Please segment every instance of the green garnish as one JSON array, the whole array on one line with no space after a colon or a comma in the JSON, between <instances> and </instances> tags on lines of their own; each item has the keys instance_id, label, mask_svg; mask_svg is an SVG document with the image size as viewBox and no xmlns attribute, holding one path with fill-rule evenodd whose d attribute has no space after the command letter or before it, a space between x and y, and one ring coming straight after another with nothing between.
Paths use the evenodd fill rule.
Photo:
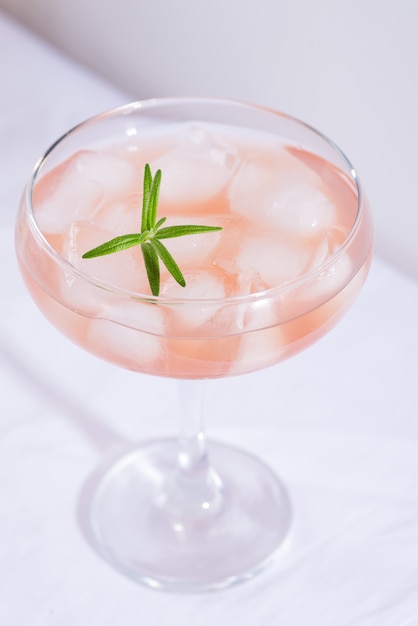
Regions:
<instances>
[{"instance_id":1,"label":"green garnish","mask_svg":"<svg viewBox=\"0 0 418 626\"><path fill-rule=\"evenodd\" d=\"M186 284L183 274L174 259L161 240L170 238L222 230L222 227L198 225L183 225L160 227L166 222L166 217L161 218L157 221L158 200L162 174L160 169L152 178L150 166L146 164L144 174L141 232L119 236L100 245L82 255L83 259L98 257L114 253L137 245L141 245L146 271L152 294L158 297L160 290L160 273L159 260L161 260L178 284L185 288Z\"/></svg>"}]
</instances>

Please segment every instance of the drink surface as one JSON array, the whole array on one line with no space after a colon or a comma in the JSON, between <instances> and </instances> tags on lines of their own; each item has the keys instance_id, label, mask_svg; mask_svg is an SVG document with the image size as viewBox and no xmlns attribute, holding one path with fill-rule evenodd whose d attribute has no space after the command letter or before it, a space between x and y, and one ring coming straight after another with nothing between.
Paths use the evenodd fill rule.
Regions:
<instances>
[{"instance_id":1,"label":"drink surface","mask_svg":"<svg viewBox=\"0 0 418 626\"><path fill-rule=\"evenodd\" d=\"M247 372L276 363L304 347L325 333L345 311L366 276L370 234L360 235L342 249L357 219L358 201L356 185L333 164L295 145L283 145L279 140L249 133L245 135L204 124L194 123L156 130L138 139L133 131L123 143L80 150L40 178L33 192L34 218L46 241L67 263L41 248L24 225L19 235L26 241L26 251L18 244L20 263L31 293L48 318L74 341L95 354L130 369L173 377L213 377ZM157 304L150 294L140 246L103 257L82 260L84 252L118 235L141 231L142 180L145 163L149 163L153 173L161 167L162 177L158 217L167 216L166 225L195 224L222 226L221 231L164 240L183 272L188 286L181 288L162 265L160 297Z\"/></svg>"}]
</instances>

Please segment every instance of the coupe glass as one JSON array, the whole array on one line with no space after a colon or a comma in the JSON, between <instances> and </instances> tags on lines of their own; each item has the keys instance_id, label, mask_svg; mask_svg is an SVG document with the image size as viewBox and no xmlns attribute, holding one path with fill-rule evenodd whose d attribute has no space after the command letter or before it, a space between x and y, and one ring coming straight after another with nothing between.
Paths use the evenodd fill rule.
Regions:
<instances>
[{"instance_id":1,"label":"coupe glass","mask_svg":"<svg viewBox=\"0 0 418 626\"><path fill-rule=\"evenodd\" d=\"M98 475L89 502L89 529L96 548L111 564L131 578L156 588L185 591L219 589L249 578L277 556L287 539L291 522L291 506L285 487L267 465L247 452L228 445L207 443L201 421L203 380L247 373L274 365L311 344L329 330L346 311L366 278L371 256L372 232L370 216L356 172L344 154L328 139L304 123L282 113L239 102L212 99L168 98L133 103L89 119L60 138L37 162L21 201L16 230L17 257L26 285L41 311L59 330L86 350L115 364L139 372L178 379L180 395L180 433L178 439L158 440L138 446ZM269 288L230 295L152 295L145 289L133 290L113 275L108 262L116 263L115 255L93 261L96 269L101 262L109 275L94 274L73 247L63 251L61 231L89 230L94 217L80 219L85 205L105 203L103 188L121 189L128 174L115 156L108 156L97 166L92 155L115 145L121 158L134 154L141 142L158 141L178 126L194 129L198 152L187 165L190 176L198 178L191 195L211 191L213 162L230 170L223 186L227 189L242 164L235 151L201 129L215 128L236 141L238 154L241 138L256 135L291 147L299 160L311 159L314 176L325 184L332 178L335 193L347 207L343 223L328 223L323 230L337 234L332 251L322 252L308 269ZM316 228L318 220L307 204L302 183L291 181L290 192L301 206L300 227ZM244 196L256 216L271 179ZM265 247L265 259L269 267L279 267L281 252ZM182 186L182 171L173 174L180 195L187 197L190 180ZM109 213L116 224L125 202L117 201ZM252 162L263 168L263 153L252 155ZM138 208L141 202L142 172L138 172ZM210 153L208 164L199 152L202 145ZM244 178L251 186L253 169L249 168ZM212 209L205 222L216 225ZM183 160L183 152L174 150L174 157ZM151 163L159 158L150 153ZM319 212L325 200L318 200Z\"/></svg>"}]
</instances>

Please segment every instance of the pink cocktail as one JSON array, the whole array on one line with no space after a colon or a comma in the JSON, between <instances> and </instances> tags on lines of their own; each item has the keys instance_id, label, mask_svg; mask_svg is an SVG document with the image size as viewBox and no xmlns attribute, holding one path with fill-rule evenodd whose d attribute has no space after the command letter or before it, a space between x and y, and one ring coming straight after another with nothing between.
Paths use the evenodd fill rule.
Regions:
<instances>
[{"instance_id":1,"label":"pink cocktail","mask_svg":"<svg viewBox=\"0 0 418 626\"><path fill-rule=\"evenodd\" d=\"M154 375L196 380L182 383L184 413L179 441L159 441L129 454L101 475L91 502L91 529L97 547L111 562L130 576L154 586L189 590L218 588L246 578L268 562L287 536L291 511L285 489L266 466L246 453L223 445L210 446L210 459L200 425L196 395L203 379L248 373L275 364L308 346L331 328L346 311L366 278L370 262L372 235L370 216L355 171L344 155L327 139L301 122L282 114L242 103L202 99L166 99L132 104L82 123L53 146L38 163L22 201L17 224L17 256L28 288L40 309L59 330L88 351L125 368ZM162 268L160 295L151 295L140 246L103 257L83 259L83 253L107 240L138 230L142 194L141 179L145 164L163 171L158 213L167 217L167 225L190 224L220 226L223 230L167 240L166 245L181 268L187 283L184 289Z\"/></svg>"}]
</instances>

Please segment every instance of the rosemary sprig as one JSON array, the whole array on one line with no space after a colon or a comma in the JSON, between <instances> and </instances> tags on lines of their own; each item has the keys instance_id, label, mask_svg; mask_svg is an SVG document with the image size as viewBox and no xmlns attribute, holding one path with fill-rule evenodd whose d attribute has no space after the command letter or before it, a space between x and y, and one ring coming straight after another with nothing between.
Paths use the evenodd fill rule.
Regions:
<instances>
[{"instance_id":1,"label":"rosemary sprig","mask_svg":"<svg viewBox=\"0 0 418 626\"><path fill-rule=\"evenodd\" d=\"M157 212L162 173L158 170L153 178L149 164L146 164L144 172L143 189L143 198L141 222L141 229L140 233L129 234L116 237L90 250L82 255L83 260L115 253L137 245L141 245L146 271L152 294L157 297L160 292L160 270L159 261L161 260L173 277L182 287L186 287L186 282L180 269L172 256L161 240L170 238L222 230L219 226L189 225L181 225L161 227L166 221L167 217L162 217L157 222Z\"/></svg>"}]
</instances>

